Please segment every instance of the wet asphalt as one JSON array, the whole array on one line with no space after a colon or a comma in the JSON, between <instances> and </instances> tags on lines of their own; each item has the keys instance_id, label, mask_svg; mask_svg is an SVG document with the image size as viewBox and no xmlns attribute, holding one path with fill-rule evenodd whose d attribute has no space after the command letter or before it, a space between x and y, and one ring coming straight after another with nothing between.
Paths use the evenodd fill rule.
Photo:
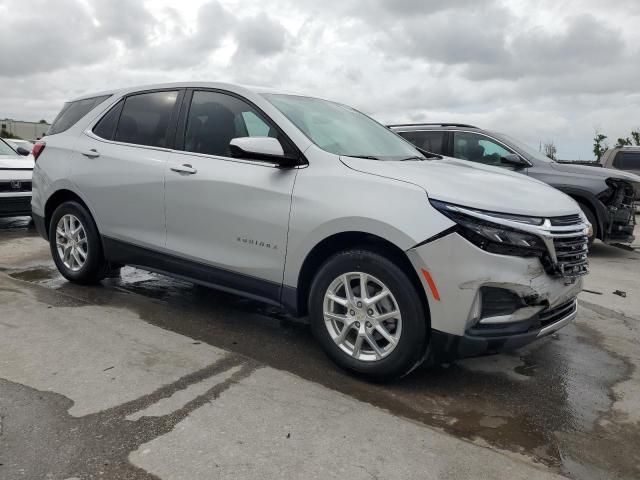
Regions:
<instances>
[{"instance_id":1,"label":"wet asphalt","mask_svg":"<svg viewBox=\"0 0 640 480\"><path fill-rule=\"evenodd\" d=\"M636 367L627 357L606 347L600 332L582 323L573 324L553 335L516 352L479 359L471 359L444 366L419 369L403 379L387 384L367 383L338 370L325 356L315 342L304 320L293 319L274 308L241 298L129 267L123 268L119 277L105 280L100 286L82 287L65 282L49 261L6 272L13 278L41 285L72 298L98 305L116 305L132 310L148 323L226 350L255 362L286 371L417 422L440 429L455 436L497 449L524 455L544 465L575 478L640 478L640 429L617 421L610 409L616 398L613 387L629 378ZM13 240L37 235L27 219L0 219L0 248ZM83 428L98 429L99 415L83 420ZM178 417L157 426L153 430L169 431L182 417ZM27 393L28 386L13 389L17 405ZM606 321L606 314L589 310L589 315ZM58 410L67 408L64 398L56 399ZM147 438L139 433L133 443L140 444ZM603 419L609 428L602 428ZM118 408L128 412L126 405Z\"/></svg>"}]
</instances>

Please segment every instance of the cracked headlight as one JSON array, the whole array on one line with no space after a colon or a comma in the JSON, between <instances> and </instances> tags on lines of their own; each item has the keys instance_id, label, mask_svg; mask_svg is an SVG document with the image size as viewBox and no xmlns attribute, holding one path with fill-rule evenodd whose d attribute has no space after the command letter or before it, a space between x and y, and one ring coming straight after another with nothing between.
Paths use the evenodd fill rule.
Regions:
<instances>
[{"instance_id":1,"label":"cracked headlight","mask_svg":"<svg viewBox=\"0 0 640 480\"><path fill-rule=\"evenodd\" d=\"M546 245L541 238L536 235L485 220L460 212L457 206L434 200L429 201L436 209L456 223L458 233L472 243L482 249L491 253L524 257L543 257L547 251ZM492 216L498 219L504 219L529 225L540 225L544 222L542 218L511 215L499 213L479 212L487 216Z\"/></svg>"}]
</instances>

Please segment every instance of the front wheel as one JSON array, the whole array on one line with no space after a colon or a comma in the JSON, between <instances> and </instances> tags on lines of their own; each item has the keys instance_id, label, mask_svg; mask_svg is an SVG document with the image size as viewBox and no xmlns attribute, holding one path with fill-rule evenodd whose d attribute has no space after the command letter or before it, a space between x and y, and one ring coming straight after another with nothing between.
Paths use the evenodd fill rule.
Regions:
<instances>
[{"instance_id":1,"label":"front wheel","mask_svg":"<svg viewBox=\"0 0 640 480\"><path fill-rule=\"evenodd\" d=\"M426 350L428 326L428 319L423 305L413 284L406 273L389 259L368 250L349 250L331 257L319 270L312 284L309 302L310 317L313 333L332 360L344 369L373 379L384 380L405 375L421 363Z\"/></svg>"},{"instance_id":2,"label":"front wheel","mask_svg":"<svg viewBox=\"0 0 640 480\"><path fill-rule=\"evenodd\" d=\"M108 265L104 258L98 231L90 214L84 206L77 202L69 201L58 206L52 216L49 229L50 248L55 264L62 275L69 281L85 284L95 283L105 278L108 270Z\"/></svg>"}]
</instances>

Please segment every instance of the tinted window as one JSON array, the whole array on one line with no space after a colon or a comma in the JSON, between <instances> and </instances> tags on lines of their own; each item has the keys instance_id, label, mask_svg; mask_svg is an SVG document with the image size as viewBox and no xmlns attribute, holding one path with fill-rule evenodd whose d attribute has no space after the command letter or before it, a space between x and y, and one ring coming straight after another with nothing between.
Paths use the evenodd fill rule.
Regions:
<instances>
[{"instance_id":1,"label":"tinted window","mask_svg":"<svg viewBox=\"0 0 640 480\"><path fill-rule=\"evenodd\" d=\"M640 170L640 152L618 152L614 160L613 165L615 167L622 170Z\"/></svg>"},{"instance_id":2,"label":"tinted window","mask_svg":"<svg viewBox=\"0 0 640 480\"><path fill-rule=\"evenodd\" d=\"M66 103L51 125L47 133L49 135L57 134L67 130L71 127L95 107L111 96L109 95L105 95Z\"/></svg>"},{"instance_id":3,"label":"tinted window","mask_svg":"<svg viewBox=\"0 0 640 480\"><path fill-rule=\"evenodd\" d=\"M166 147L168 143L167 136L172 114L178 94L177 90L168 92L163 91L139 94L127 97L120 116L114 140L127 143L160 147Z\"/></svg>"},{"instance_id":4,"label":"tinted window","mask_svg":"<svg viewBox=\"0 0 640 480\"><path fill-rule=\"evenodd\" d=\"M411 132L399 132L400 135L421 149L438 154L443 154L443 143L445 135L444 132L434 131L413 131Z\"/></svg>"},{"instance_id":5,"label":"tinted window","mask_svg":"<svg viewBox=\"0 0 640 480\"><path fill-rule=\"evenodd\" d=\"M184 150L188 151L230 157L229 142L234 138L245 137L266 136L278 138L278 132L263 116L247 103L233 96L216 92L196 91L193 95L187 121ZM280 139L281 143L286 147L286 142Z\"/></svg>"},{"instance_id":6,"label":"tinted window","mask_svg":"<svg viewBox=\"0 0 640 480\"><path fill-rule=\"evenodd\" d=\"M107 114L103 116L93 129L93 132L100 137L111 141L114 137L116 129L124 103L124 101L120 101L118 104L110 109Z\"/></svg>"},{"instance_id":7,"label":"tinted window","mask_svg":"<svg viewBox=\"0 0 640 480\"><path fill-rule=\"evenodd\" d=\"M466 132L454 132L454 150L453 155L454 157L488 165L512 167L509 163L503 163L500 158L514 152L485 136L474 133Z\"/></svg>"}]
</instances>

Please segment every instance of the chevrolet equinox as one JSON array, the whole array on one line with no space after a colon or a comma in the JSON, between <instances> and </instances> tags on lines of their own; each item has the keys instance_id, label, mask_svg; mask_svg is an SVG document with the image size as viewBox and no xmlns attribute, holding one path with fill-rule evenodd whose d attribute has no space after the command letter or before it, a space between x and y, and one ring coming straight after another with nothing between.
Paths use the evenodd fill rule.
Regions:
<instances>
[{"instance_id":1,"label":"chevrolet equinox","mask_svg":"<svg viewBox=\"0 0 640 480\"><path fill-rule=\"evenodd\" d=\"M313 333L327 354L344 369L375 379L403 376L428 358L440 361L516 348L557 330L574 319L583 276L587 271L587 237L589 225L575 201L547 185L515 173L453 159L432 157L370 118L345 105L310 97L219 83L187 83L119 90L83 97L66 103L43 141L34 146L33 217L40 234L49 241L55 264L65 278L76 283L96 283L123 265L130 265L238 294L282 307L297 316L308 316Z\"/></svg>"}]
</instances>

